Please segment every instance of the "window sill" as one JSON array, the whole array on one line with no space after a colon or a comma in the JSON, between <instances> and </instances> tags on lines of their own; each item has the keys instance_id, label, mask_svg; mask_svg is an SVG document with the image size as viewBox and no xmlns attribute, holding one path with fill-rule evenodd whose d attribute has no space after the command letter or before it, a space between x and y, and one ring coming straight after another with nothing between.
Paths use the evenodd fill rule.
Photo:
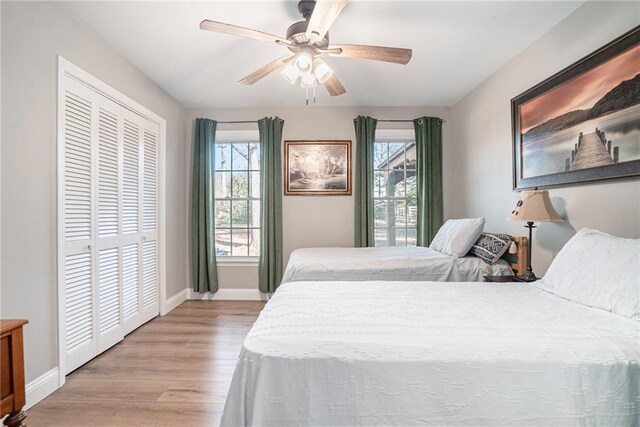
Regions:
<instances>
[{"instance_id":1,"label":"window sill","mask_svg":"<svg viewBox=\"0 0 640 427\"><path fill-rule=\"evenodd\" d=\"M249 256L245 257L217 257L216 260L218 266L227 267L250 267L254 266L257 267L259 263L259 257Z\"/></svg>"}]
</instances>

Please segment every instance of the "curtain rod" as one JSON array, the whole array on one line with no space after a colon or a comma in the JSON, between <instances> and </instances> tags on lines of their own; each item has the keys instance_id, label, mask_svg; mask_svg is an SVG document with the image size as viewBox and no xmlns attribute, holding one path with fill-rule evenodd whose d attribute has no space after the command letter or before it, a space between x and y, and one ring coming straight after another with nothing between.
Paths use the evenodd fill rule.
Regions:
<instances>
[{"instance_id":1,"label":"curtain rod","mask_svg":"<svg viewBox=\"0 0 640 427\"><path fill-rule=\"evenodd\" d=\"M383 122L394 123L399 122L397 123L404 122L413 123L413 120L397 119L377 119L377 122ZM445 124L446 120L440 119L441 122Z\"/></svg>"},{"instance_id":2,"label":"curtain rod","mask_svg":"<svg viewBox=\"0 0 640 427\"><path fill-rule=\"evenodd\" d=\"M256 120L246 120L244 121L217 121L218 124L243 124L255 123L259 122ZM414 120L394 119L379 119L378 122L387 122L391 123L402 122L412 123L413 121ZM440 119L442 123L443 123L447 122L444 120Z\"/></svg>"}]
</instances>

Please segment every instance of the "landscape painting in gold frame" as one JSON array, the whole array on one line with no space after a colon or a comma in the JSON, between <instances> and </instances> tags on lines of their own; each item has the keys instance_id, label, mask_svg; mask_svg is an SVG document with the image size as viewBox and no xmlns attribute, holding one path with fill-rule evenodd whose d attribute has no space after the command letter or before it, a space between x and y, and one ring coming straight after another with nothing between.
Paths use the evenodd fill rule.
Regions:
<instances>
[{"instance_id":1,"label":"landscape painting in gold frame","mask_svg":"<svg viewBox=\"0 0 640 427\"><path fill-rule=\"evenodd\" d=\"M332 140L330 141L285 141L284 150L285 159L284 172L285 195L311 195L315 196L324 195L351 195L351 140Z\"/></svg>"}]
</instances>

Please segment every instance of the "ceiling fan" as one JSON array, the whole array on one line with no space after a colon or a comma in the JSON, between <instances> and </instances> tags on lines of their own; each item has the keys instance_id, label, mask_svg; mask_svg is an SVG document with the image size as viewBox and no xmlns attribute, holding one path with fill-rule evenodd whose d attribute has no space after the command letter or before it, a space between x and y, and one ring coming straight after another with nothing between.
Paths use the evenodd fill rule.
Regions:
<instances>
[{"instance_id":1,"label":"ceiling fan","mask_svg":"<svg viewBox=\"0 0 640 427\"><path fill-rule=\"evenodd\" d=\"M344 94L346 90L329 65L318 56L324 54L339 57L374 60L406 65L412 57L412 49L363 45L330 45L328 30L346 5L348 0L301 0L298 4L298 10L304 19L291 25L287 30L285 39L269 33L205 19L200 24L200 28L204 30L229 34L252 38L278 44L289 49L293 53L270 62L239 81L241 84L252 85L276 70L281 69L281 74L289 83L294 84L299 81L301 87L307 89L307 105L308 103L308 90L313 88L315 101L315 89L318 84L323 85L332 97Z\"/></svg>"}]
</instances>

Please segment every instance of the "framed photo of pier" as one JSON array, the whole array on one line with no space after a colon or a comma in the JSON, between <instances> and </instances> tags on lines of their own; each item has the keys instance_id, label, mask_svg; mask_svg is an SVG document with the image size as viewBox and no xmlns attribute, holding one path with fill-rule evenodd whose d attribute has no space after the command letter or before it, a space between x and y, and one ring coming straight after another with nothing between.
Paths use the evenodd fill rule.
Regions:
<instances>
[{"instance_id":1,"label":"framed photo of pier","mask_svg":"<svg viewBox=\"0 0 640 427\"><path fill-rule=\"evenodd\" d=\"M351 140L339 140L337 141L285 141L284 149L285 153L284 177L285 185L284 191L285 195L351 195Z\"/></svg>"},{"instance_id":2,"label":"framed photo of pier","mask_svg":"<svg viewBox=\"0 0 640 427\"><path fill-rule=\"evenodd\" d=\"M513 166L514 190L578 184L602 180L640 177L640 25L610 43L511 100L513 139Z\"/></svg>"}]
</instances>

